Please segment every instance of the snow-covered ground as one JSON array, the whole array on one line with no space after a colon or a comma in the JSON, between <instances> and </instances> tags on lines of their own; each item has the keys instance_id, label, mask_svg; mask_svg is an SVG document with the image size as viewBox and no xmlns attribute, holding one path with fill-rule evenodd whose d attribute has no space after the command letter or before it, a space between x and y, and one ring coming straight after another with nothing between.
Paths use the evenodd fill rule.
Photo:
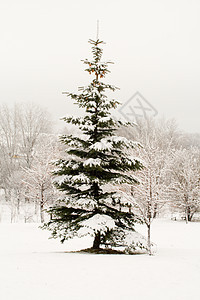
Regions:
<instances>
[{"instance_id":1,"label":"snow-covered ground","mask_svg":"<svg viewBox=\"0 0 200 300\"><path fill-rule=\"evenodd\" d=\"M152 232L152 239L157 245L157 252L154 256L142 255L99 255L89 254L67 253L65 251L89 247L91 241L87 239L69 242L62 245L56 240L48 240L49 232L40 230L37 224L0 224L0 236L1 240L0 253L0 300L63 300L91 300L119 300L131 299L140 300L154 299L165 300L193 300L200 299L200 223L185 224L181 222L158 220L153 223ZM145 233L145 226L137 226L139 232Z\"/></svg>"}]
</instances>

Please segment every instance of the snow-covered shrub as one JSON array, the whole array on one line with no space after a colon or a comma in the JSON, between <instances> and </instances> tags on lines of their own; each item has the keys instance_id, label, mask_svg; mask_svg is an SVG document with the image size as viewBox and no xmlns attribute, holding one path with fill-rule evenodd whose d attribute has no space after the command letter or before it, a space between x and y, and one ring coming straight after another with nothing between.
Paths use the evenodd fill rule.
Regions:
<instances>
[{"instance_id":1,"label":"snow-covered shrub","mask_svg":"<svg viewBox=\"0 0 200 300\"><path fill-rule=\"evenodd\" d=\"M142 235L136 231L122 230L116 229L107 233L106 240L104 244L105 247L112 247L113 249L117 249L123 251L127 254L146 253L148 252L148 243L146 238ZM152 242L151 244L153 253L154 251L155 253L156 249L156 248L154 244Z\"/></svg>"}]
</instances>

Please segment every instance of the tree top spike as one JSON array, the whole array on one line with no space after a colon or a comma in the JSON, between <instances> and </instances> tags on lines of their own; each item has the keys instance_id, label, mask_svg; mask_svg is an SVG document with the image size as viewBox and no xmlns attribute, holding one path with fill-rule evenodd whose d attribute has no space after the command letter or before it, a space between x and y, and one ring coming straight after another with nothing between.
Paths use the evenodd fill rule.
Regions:
<instances>
[{"instance_id":1,"label":"tree top spike","mask_svg":"<svg viewBox=\"0 0 200 300\"><path fill-rule=\"evenodd\" d=\"M97 20L97 41L99 38L99 20Z\"/></svg>"}]
</instances>

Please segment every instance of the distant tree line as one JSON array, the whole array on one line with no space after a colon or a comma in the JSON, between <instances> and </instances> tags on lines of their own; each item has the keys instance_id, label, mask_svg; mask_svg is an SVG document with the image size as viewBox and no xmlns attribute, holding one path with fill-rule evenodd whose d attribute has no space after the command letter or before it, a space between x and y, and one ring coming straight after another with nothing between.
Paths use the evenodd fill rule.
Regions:
<instances>
[{"instance_id":1,"label":"distant tree line","mask_svg":"<svg viewBox=\"0 0 200 300\"><path fill-rule=\"evenodd\" d=\"M152 120L143 120L134 127L129 129L123 128L119 129L126 135L135 139L141 143L141 147L139 148L138 155L144 162L144 168L136 173L141 183L130 188L130 192L133 197L133 206L137 208L143 216L147 223L150 223L150 220L156 217L163 207L167 208L172 213L178 213L184 217L186 222L191 221L195 213L200 211L200 149L199 134L186 134L179 130L174 120Z\"/></svg>"},{"instance_id":2,"label":"distant tree line","mask_svg":"<svg viewBox=\"0 0 200 300\"><path fill-rule=\"evenodd\" d=\"M178 129L175 120L167 120L143 119L134 127L127 128L123 127L119 130L119 134L122 134L141 143L141 147L138 150L137 154L143 162L144 168L134 173L140 183L135 185L120 185L118 189L130 203L129 209L134 211L142 221L146 224L148 231L148 248L150 249L151 224L158 214L164 214L170 216L175 220L184 220L187 222L192 221L196 213L200 212L200 139L198 134L185 134Z\"/></svg>"},{"instance_id":3,"label":"distant tree line","mask_svg":"<svg viewBox=\"0 0 200 300\"><path fill-rule=\"evenodd\" d=\"M141 184L114 186L129 202L128 210L134 210L147 226L149 234L152 221L164 210L173 215L175 219L180 216L188 222L193 220L195 213L200 212L200 134L187 134L180 131L174 120L153 120L143 120L133 127L122 127L118 130L118 134L137 141L141 144L137 151L137 155L143 162L144 168L134 173ZM57 134L54 133L53 124L47 111L36 105L17 104L12 107L1 105L0 110L0 171L1 205L6 208L11 222L22 220L26 222L45 222L44 210L59 197L58 192L53 183L52 171L54 167L52 161L58 159L64 151ZM74 130L70 129L72 136Z\"/></svg>"},{"instance_id":4,"label":"distant tree line","mask_svg":"<svg viewBox=\"0 0 200 300\"><path fill-rule=\"evenodd\" d=\"M11 107L5 104L0 106L0 185L2 197L1 198L1 215L7 215L11 222L16 222L23 219L25 222L36 221L44 222L44 209L47 204L53 202L56 191L52 183L51 168L52 170L51 160L55 158L59 151L59 146L57 137L53 132L53 124L50 116L46 110L34 104L16 104ZM7 210L4 214L2 210Z\"/></svg>"}]
</instances>

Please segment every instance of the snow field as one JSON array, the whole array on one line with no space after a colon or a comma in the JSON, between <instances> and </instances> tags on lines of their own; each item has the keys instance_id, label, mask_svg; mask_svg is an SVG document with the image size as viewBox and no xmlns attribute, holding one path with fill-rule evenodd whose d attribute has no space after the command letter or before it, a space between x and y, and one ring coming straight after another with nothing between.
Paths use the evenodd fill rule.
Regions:
<instances>
[{"instance_id":1,"label":"snow field","mask_svg":"<svg viewBox=\"0 0 200 300\"><path fill-rule=\"evenodd\" d=\"M49 232L38 229L38 224L0 224L1 245L0 250L0 300L54 300L69 300L84 300L88 299L101 300L142 299L177 300L194 300L199 299L200 259L200 223L185 224L184 222L157 220L152 224L152 239L157 245L158 251L154 256L142 255L131 256L127 255L101 255L70 253L64 251L77 250L83 248L90 247L92 242L90 238L67 242L63 245L57 240L48 240ZM141 233L146 233L145 226L137 225L137 230Z\"/></svg>"}]
</instances>

